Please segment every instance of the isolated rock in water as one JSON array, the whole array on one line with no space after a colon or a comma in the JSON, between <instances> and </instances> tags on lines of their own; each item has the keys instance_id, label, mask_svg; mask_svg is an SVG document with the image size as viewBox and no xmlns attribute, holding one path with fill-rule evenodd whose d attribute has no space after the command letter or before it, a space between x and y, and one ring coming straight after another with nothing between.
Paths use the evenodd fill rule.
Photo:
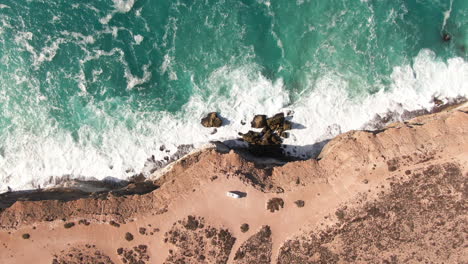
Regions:
<instances>
[{"instance_id":1,"label":"isolated rock in water","mask_svg":"<svg viewBox=\"0 0 468 264\"><path fill-rule=\"evenodd\" d=\"M216 112L211 112L205 117L201 120L201 124L205 127L220 127L222 124L222 120L221 120Z\"/></svg>"},{"instance_id":2,"label":"isolated rock in water","mask_svg":"<svg viewBox=\"0 0 468 264\"><path fill-rule=\"evenodd\" d=\"M265 115L256 115L253 119L251 123L251 127L254 128L265 128L263 127L267 126L267 116Z\"/></svg>"},{"instance_id":3,"label":"isolated rock in water","mask_svg":"<svg viewBox=\"0 0 468 264\"><path fill-rule=\"evenodd\" d=\"M444 33L442 36L443 41L446 41L447 42L451 40L451 35L447 33Z\"/></svg>"},{"instance_id":4,"label":"isolated rock in water","mask_svg":"<svg viewBox=\"0 0 468 264\"><path fill-rule=\"evenodd\" d=\"M267 122L266 120L268 126L271 130L275 130L279 128L283 124L285 120L284 115L284 113L278 113L272 117L267 119Z\"/></svg>"}]
</instances>

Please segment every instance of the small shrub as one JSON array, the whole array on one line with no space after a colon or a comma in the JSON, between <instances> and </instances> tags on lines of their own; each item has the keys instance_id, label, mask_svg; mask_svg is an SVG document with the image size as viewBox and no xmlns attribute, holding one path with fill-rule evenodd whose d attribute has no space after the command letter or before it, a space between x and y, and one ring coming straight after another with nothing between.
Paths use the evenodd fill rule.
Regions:
<instances>
[{"instance_id":1,"label":"small shrub","mask_svg":"<svg viewBox=\"0 0 468 264\"><path fill-rule=\"evenodd\" d=\"M242 230L240 231L244 233L247 232L249 229L249 225L247 223L243 223L245 224L242 224L240 228Z\"/></svg>"},{"instance_id":2,"label":"small shrub","mask_svg":"<svg viewBox=\"0 0 468 264\"><path fill-rule=\"evenodd\" d=\"M128 232L125 234L125 239L128 241L132 241L134 238L132 234Z\"/></svg>"},{"instance_id":3,"label":"small shrub","mask_svg":"<svg viewBox=\"0 0 468 264\"><path fill-rule=\"evenodd\" d=\"M296 202L295 200L295 205L296 203L297 207L301 208L305 206L305 202L302 200L297 200Z\"/></svg>"},{"instance_id":4,"label":"small shrub","mask_svg":"<svg viewBox=\"0 0 468 264\"><path fill-rule=\"evenodd\" d=\"M271 211L269 212L273 212L279 210L284 207L284 203L283 199L279 198L271 198L267 203L267 209Z\"/></svg>"},{"instance_id":5,"label":"small shrub","mask_svg":"<svg viewBox=\"0 0 468 264\"><path fill-rule=\"evenodd\" d=\"M110 225L118 228L120 227L120 224L112 220L109 222Z\"/></svg>"},{"instance_id":6,"label":"small shrub","mask_svg":"<svg viewBox=\"0 0 468 264\"><path fill-rule=\"evenodd\" d=\"M26 233L22 235L22 238L25 239L29 239L30 238L30 234Z\"/></svg>"},{"instance_id":7,"label":"small shrub","mask_svg":"<svg viewBox=\"0 0 468 264\"><path fill-rule=\"evenodd\" d=\"M75 223L73 222L69 222L64 224L64 228L68 229L73 227L74 225L75 227Z\"/></svg>"}]
</instances>

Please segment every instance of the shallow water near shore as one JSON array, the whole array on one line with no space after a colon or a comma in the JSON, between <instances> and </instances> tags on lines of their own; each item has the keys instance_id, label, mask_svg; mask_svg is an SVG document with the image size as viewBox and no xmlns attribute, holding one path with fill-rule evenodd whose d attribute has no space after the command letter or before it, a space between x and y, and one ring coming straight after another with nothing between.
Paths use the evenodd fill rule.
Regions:
<instances>
[{"instance_id":1,"label":"shallow water near shore","mask_svg":"<svg viewBox=\"0 0 468 264\"><path fill-rule=\"evenodd\" d=\"M468 96L468 2L460 0L396 1L261 1L206 1L102 0L83 3L61 0L25 1L4 0L0 6L0 191L28 189L54 185L63 176L86 179L111 177L125 179L141 171L150 156L162 160L175 154L178 146L192 144L197 147L211 140L227 140L236 138L238 132L248 132L250 119L256 114L273 114L280 111L293 113L292 121L296 124L285 144L298 146L293 154L304 159L313 155L312 145L352 129L359 129L378 114L394 113L434 107L433 96L442 99ZM210 111L218 111L227 121L216 133L200 125L200 118ZM451 35L451 41L441 40L444 33Z\"/></svg>"}]
</instances>

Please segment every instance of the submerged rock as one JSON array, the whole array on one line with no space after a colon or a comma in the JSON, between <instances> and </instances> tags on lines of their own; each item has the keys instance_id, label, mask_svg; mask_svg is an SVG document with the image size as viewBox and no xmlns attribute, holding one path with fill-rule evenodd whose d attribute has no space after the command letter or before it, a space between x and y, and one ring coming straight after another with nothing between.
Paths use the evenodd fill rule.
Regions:
<instances>
[{"instance_id":1,"label":"submerged rock","mask_svg":"<svg viewBox=\"0 0 468 264\"><path fill-rule=\"evenodd\" d=\"M205 117L201 120L201 124L205 127L219 127L222 125L222 121L216 112L211 112Z\"/></svg>"},{"instance_id":2,"label":"submerged rock","mask_svg":"<svg viewBox=\"0 0 468 264\"><path fill-rule=\"evenodd\" d=\"M451 40L451 35L447 33L444 33L442 36L443 41L446 41L447 42Z\"/></svg>"}]
</instances>

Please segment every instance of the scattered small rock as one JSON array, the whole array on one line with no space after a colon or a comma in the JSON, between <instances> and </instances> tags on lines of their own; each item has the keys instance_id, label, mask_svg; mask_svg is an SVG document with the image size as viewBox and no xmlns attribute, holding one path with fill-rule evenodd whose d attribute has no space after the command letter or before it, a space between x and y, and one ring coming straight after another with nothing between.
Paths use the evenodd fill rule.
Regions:
<instances>
[{"instance_id":1,"label":"scattered small rock","mask_svg":"<svg viewBox=\"0 0 468 264\"><path fill-rule=\"evenodd\" d=\"M366 179L365 178L362 182L365 184L368 184L369 181Z\"/></svg>"}]
</instances>

